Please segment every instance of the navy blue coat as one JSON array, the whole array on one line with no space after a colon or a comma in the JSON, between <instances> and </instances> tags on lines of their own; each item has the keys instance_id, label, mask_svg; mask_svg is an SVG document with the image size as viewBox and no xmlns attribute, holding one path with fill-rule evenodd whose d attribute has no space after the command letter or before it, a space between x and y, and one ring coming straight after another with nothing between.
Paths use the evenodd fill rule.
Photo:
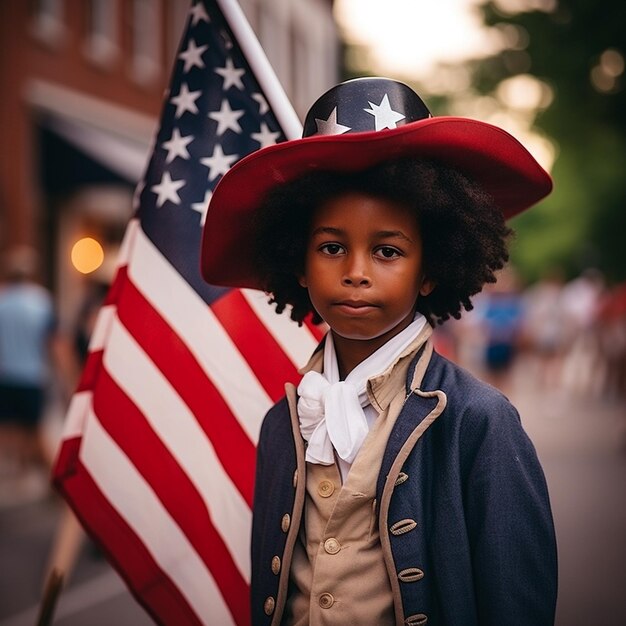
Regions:
<instances>
[{"instance_id":1,"label":"navy blue coat","mask_svg":"<svg viewBox=\"0 0 626 626\"><path fill-rule=\"evenodd\" d=\"M545 479L532 444L523 430L516 410L502 394L434 352L419 389L409 392L417 357L409 369L406 388L409 395L388 440L377 485L380 537L394 598L397 624L427 624L431 626L546 626L554 624L557 584L556 542ZM304 446L286 399L272 407L263 424L258 450L253 526L251 600L253 625L280 624L289 592L289 566L302 517L305 483Z\"/></svg>"}]
</instances>

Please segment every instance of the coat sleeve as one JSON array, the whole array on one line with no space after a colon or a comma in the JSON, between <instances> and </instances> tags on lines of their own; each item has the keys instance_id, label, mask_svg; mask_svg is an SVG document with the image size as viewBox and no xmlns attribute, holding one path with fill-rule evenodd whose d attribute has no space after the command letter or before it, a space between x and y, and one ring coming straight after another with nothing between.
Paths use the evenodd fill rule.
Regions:
<instances>
[{"instance_id":1,"label":"coat sleeve","mask_svg":"<svg viewBox=\"0 0 626 626\"><path fill-rule=\"evenodd\" d=\"M483 626L518 625L550 626L554 624L557 587L556 541L546 482L533 445L523 429L517 411L503 396L496 396L479 403L463 419L461 435L461 466L463 474L463 494L468 536L470 544L479 624Z\"/></svg>"}]
</instances>

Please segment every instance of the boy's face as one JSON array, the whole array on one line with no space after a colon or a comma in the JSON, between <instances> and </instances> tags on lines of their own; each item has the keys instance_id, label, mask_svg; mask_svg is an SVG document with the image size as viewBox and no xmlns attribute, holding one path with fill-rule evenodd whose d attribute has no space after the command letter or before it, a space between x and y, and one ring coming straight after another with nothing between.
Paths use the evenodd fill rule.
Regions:
<instances>
[{"instance_id":1,"label":"boy's face","mask_svg":"<svg viewBox=\"0 0 626 626\"><path fill-rule=\"evenodd\" d=\"M313 216L305 260L305 271L299 283L308 289L310 298L316 310L338 337L371 342L373 351L409 325L413 320L417 296L429 294L433 286L424 279L422 271L422 241L416 217L406 208L391 201L353 192L331 199L317 210Z\"/></svg>"}]
</instances>

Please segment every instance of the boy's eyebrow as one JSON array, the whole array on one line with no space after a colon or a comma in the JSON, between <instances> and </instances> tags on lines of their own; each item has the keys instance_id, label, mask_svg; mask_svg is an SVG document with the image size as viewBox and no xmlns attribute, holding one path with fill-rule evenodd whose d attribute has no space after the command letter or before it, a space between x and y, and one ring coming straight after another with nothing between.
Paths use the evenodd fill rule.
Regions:
<instances>
[{"instance_id":1,"label":"boy's eyebrow","mask_svg":"<svg viewBox=\"0 0 626 626\"><path fill-rule=\"evenodd\" d=\"M377 238L385 239L388 238L398 238L403 239L411 243L414 243L406 234L398 230L384 230L382 231L378 231L373 235ZM327 234L339 236L344 235L345 231L338 228L327 226L322 226L313 230L311 236L322 234Z\"/></svg>"}]
</instances>

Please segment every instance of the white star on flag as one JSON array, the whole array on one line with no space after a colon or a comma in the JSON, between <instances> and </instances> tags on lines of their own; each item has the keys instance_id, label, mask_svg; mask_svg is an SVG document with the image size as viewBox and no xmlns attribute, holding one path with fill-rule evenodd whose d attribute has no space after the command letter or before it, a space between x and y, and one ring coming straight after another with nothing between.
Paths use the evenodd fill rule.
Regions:
<instances>
[{"instance_id":1,"label":"white star on flag","mask_svg":"<svg viewBox=\"0 0 626 626\"><path fill-rule=\"evenodd\" d=\"M200 224L202 226L204 226L206 219L206 215L209 203L212 196L212 190L207 190L203 201L191 204L191 209L197 212L201 215Z\"/></svg>"},{"instance_id":2,"label":"white star on flag","mask_svg":"<svg viewBox=\"0 0 626 626\"><path fill-rule=\"evenodd\" d=\"M229 170L231 166L238 158L238 154L225 155L220 144L216 144L212 156L200 159L200 162L204 165L209 168L208 179L211 181L220 175L224 174Z\"/></svg>"},{"instance_id":3,"label":"white star on flag","mask_svg":"<svg viewBox=\"0 0 626 626\"><path fill-rule=\"evenodd\" d=\"M260 122L260 132L256 133L251 133L251 136L254 140L259 142L261 148L276 144L277 139L280 135L280 132L274 132L270 131L269 126L264 122Z\"/></svg>"},{"instance_id":4,"label":"white star on flag","mask_svg":"<svg viewBox=\"0 0 626 626\"><path fill-rule=\"evenodd\" d=\"M372 109L365 109L363 110L375 116L375 121L376 131L396 128L398 122L406 117L402 114L392 110L389 101L388 96L386 93L378 106L373 103L368 101Z\"/></svg>"},{"instance_id":5,"label":"white star on flag","mask_svg":"<svg viewBox=\"0 0 626 626\"><path fill-rule=\"evenodd\" d=\"M315 120L317 128L317 134L324 135L335 135L342 134L352 129L351 128L337 123L337 108L336 106L326 120L316 118Z\"/></svg>"},{"instance_id":6,"label":"white star on flag","mask_svg":"<svg viewBox=\"0 0 626 626\"><path fill-rule=\"evenodd\" d=\"M190 155L187 148L188 144L194 140L194 136L190 135L182 137L178 128L174 128L171 138L167 141L163 142L162 147L166 149L168 152L166 159L166 163L172 162L176 157L180 157L186 160L190 158Z\"/></svg>"},{"instance_id":7,"label":"white star on flag","mask_svg":"<svg viewBox=\"0 0 626 626\"><path fill-rule=\"evenodd\" d=\"M151 187L151 191L158 195L156 203L159 208L168 200L177 205L180 205L180 198L177 191L187 183L183 180L179 180L173 181L168 171L164 172L160 183Z\"/></svg>"},{"instance_id":8,"label":"white star on flag","mask_svg":"<svg viewBox=\"0 0 626 626\"><path fill-rule=\"evenodd\" d=\"M234 86L241 90L244 90L244 86L241 77L245 74L245 70L240 68L236 68L231 58L227 58L225 63L225 67L216 68L215 72L224 78L223 89L225 92L232 86Z\"/></svg>"},{"instance_id":9,"label":"white star on flag","mask_svg":"<svg viewBox=\"0 0 626 626\"><path fill-rule=\"evenodd\" d=\"M269 107L266 100L262 94L258 93L252 93L251 96L254 100L258 102L259 106L259 115L265 115L269 111Z\"/></svg>"},{"instance_id":10,"label":"white star on flag","mask_svg":"<svg viewBox=\"0 0 626 626\"><path fill-rule=\"evenodd\" d=\"M210 24L210 19L202 3L198 2L198 3L193 5L190 10L190 13L192 20L191 22L192 26L196 26L199 21L205 21Z\"/></svg>"},{"instance_id":11,"label":"white star on flag","mask_svg":"<svg viewBox=\"0 0 626 626\"><path fill-rule=\"evenodd\" d=\"M237 120L244 115L245 111L243 110L237 110L233 111L227 99L223 99L221 105L220 112L210 112L207 116L218 122L218 127L216 132L218 136L224 134L225 130L232 129L235 133L240 134L242 130Z\"/></svg>"},{"instance_id":12,"label":"white star on flag","mask_svg":"<svg viewBox=\"0 0 626 626\"><path fill-rule=\"evenodd\" d=\"M201 57L204 52L208 49L208 45L205 45L198 47L193 39L190 39L187 49L179 54L178 58L184 60L184 67L183 72L187 74L192 67L196 66L200 68L204 68L205 64Z\"/></svg>"},{"instance_id":13,"label":"white star on flag","mask_svg":"<svg viewBox=\"0 0 626 626\"><path fill-rule=\"evenodd\" d=\"M194 114L198 113L198 109L194 101L201 95L201 90L190 92L186 83L182 83L180 91L177 96L171 98L170 102L176 105L177 110L176 111L175 118L180 118L186 110Z\"/></svg>"}]
</instances>

